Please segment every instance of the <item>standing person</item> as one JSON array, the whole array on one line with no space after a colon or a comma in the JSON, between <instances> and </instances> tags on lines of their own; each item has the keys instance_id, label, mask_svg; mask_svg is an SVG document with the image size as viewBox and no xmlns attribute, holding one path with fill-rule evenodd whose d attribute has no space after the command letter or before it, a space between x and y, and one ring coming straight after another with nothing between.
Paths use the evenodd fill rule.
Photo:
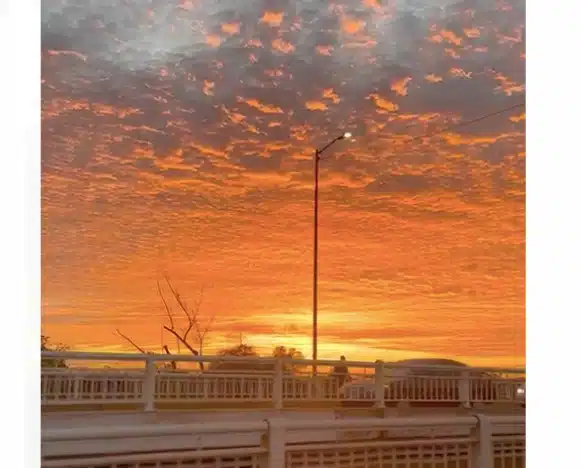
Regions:
<instances>
[{"instance_id":1,"label":"standing person","mask_svg":"<svg viewBox=\"0 0 583 468\"><path fill-rule=\"evenodd\" d=\"M349 382L351 379L348 371L348 367L344 363L346 359L345 355L340 357L341 364L334 367L332 373L338 380L339 386L340 388L345 382Z\"/></svg>"}]
</instances>

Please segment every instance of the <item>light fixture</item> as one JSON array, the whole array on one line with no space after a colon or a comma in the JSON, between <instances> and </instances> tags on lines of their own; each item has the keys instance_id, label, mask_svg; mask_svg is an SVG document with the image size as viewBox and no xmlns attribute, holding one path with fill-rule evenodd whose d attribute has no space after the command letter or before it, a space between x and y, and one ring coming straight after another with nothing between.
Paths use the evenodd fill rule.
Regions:
<instances>
[{"instance_id":1,"label":"light fixture","mask_svg":"<svg viewBox=\"0 0 583 468\"><path fill-rule=\"evenodd\" d=\"M353 136L352 135L350 132L345 132L343 135L343 138L345 139L349 139Z\"/></svg>"}]
</instances>

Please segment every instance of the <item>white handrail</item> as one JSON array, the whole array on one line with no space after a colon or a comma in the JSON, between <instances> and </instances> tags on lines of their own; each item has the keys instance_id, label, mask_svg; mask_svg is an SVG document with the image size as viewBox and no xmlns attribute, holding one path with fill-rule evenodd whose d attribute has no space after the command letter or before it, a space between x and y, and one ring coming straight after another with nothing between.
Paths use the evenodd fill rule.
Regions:
<instances>
[{"instance_id":1,"label":"white handrail","mask_svg":"<svg viewBox=\"0 0 583 468\"><path fill-rule=\"evenodd\" d=\"M262 402L271 401L274 408L281 409L286 401L365 401L377 408L384 408L387 401L411 402L419 401L456 403L469 408L473 402L511 401L524 402L517 389L525 382L522 378L507 379L484 375L476 368L445 365L430 365L394 363L347 361L321 361L231 356L158 355L142 354L67 352L42 352L42 358L69 361L139 361L144 366L143 370L116 369L42 368L41 380L43 405L65 405L141 403L146 411L153 411L160 402L185 402L214 400L223 402L252 401ZM166 361L199 362L254 362L260 365L269 365L273 370L255 372L251 370L225 373L206 370L177 371L157 368L156 363ZM303 375L289 370L291 364L312 364L325 365L366 369L373 368L375 373L361 375L362 380L353 382L346 387L341 375ZM423 371L394 375L393 369L415 369ZM436 369L443 371L443 375L430 373ZM512 369L514 373L521 374L525 369ZM366 390L366 382L373 385ZM509 370L495 369L500 372Z\"/></svg>"},{"instance_id":2,"label":"white handrail","mask_svg":"<svg viewBox=\"0 0 583 468\"><path fill-rule=\"evenodd\" d=\"M219 422L213 423L198 423L163 425L158 424L119 426L113 427L109 426L69 429L49 429L42 432L42 439L46 441L67 441L84 440L97 438L102 439L113 439L129 437L163 436L174 435L203 434L215 434L227 432L248 432L263 431L267 430L267 423L264 419L255 421L241 422L230 422L227 424Z\"/></svg>"},{"instance_id":3,"label":"white handrail","mask_svg":"<svg viewBox=\"0 0 583 468\"><path fill-rule=\"evenodd\" d=\"M363 361L319 360L303 359L294 359L287 357L230 356L212 355L202 355L196 356L190 355L154 354L126 353L104 353L69 351L58 352L52 351L42 351L41 357L47 359L78 360L125 361L142 361L167 362L171 361L182 362L254 362L272 364L280 360L287 364L308 366L315 364L325 367L338 366L369 368L375 368L379 362ZM382 362L384 367L390 369L400 369L404 368L419 369L451 370L456 372L471 371L495 372L517 374L526 374L525 368L480 367L410 363L388 362Z\"/></svg>"},{"instance_id":4,"label":"white handrail","mask_svg":"<svg viewBox=\"0 0 583 468\"><path fill-rule=\"evenodd\" d=\"M321 430L372 429L441 427L456 426L462 426L475 427L478 422L477 415L446 415L438 416L397 417L377 418L356 418L321 420L302 420L279 417L261 420L252 420L244 422L233 421L227 422L192 423L184 424L147 424L136 426L97 427L69 429L51 429L43 430L41 437L43 441L69 441L93 439L115 439L119 438L180 435L260 432L268 430L268 422L281 426L288 430ZM502 416L490 415L486 417L493 427L500 425L524 426L526 422L525 415L506 415Z\"/></svg>"},{"instance_id":5,"label":"white handrail","mask_svg":"<svg viewBox=\"0 0 583 468\"><path fill-rule=\"evenodd\" d=\"M442 427L455 425L472 426L476 425L476 418L472 416L447 416L394 417L388 418L353 418L329 420L311 420L307 421L297 420L290 420L285 422L286 429L300 430L323 429L344 429L367 428L373 429L413 427L413 428L430 427L438 426Z\"/></svg>"},{"instance_id":6,"label":"white handrail","mask_svg":"<svg viewBox=\"0 0 583 468\"><path fill-rule=\"evenodd\" d=\"M157 463L163 460L171 464L174 460L214 458L218 467L220 459L250 455L261 456L269 468L286 468L288 454L316 453L320 451L364 451L378 447L429 447L429 455L436 445L459 446L452 451L460 455L464 449L466 458L474 468L494 468L497 457L524 457L525 416L489 416L478 414L472 416L441 416L374 418L360 418L322 421L286 419L282 417L244 422L196 423L177 425L157 425L117 427L101 427L77 429L44 430L41 435L44 453L43 467L62 467L85 466L89 464L112 467L122 463ZM167 442L156 450L146 450L148 441L162 439ZM290 431L300 431L306 438L299 444ZM401 435L397 438L382 433L391 429L399 429ZM411 434L407 429L424 429L431 428L431 432ZM211 444L219 434L226 436L219 446ZM254 439L240 439L243 433L255 433ZM464 429L461 433L450 434L446 428ZM337 434L334 438L323 435L327 431ZM381 432L372 438L362 434ZM504 440L493 438L499 434L505 436ZM198 436L212 435L204 440ZM517 430L507 431L509 425ZM317 436L315 431L323 431Z\"/></svg>"}]
</instances>

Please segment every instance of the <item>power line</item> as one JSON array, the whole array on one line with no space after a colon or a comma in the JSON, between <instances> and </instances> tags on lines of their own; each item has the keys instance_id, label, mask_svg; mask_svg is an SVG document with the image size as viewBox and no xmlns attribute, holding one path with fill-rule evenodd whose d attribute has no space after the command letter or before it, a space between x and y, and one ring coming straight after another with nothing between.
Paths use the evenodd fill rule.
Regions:
<instances>
[{"instance_id":1,"label":"power line","mask_svg":"<svg viewBox=\"0 0 583 468\"><path fill-rule=\"evenodd\" d=\"M507 112L525 106L525 102L523 102L499 110L494 112L489 113L470 120L464 121L454 124L445 127L436 131L417 136L412 138L406 142L408 144L421 139L428 138L432 137L450 130L455 129L473 124L478 122Z\"/></svg>"}]
</instances>

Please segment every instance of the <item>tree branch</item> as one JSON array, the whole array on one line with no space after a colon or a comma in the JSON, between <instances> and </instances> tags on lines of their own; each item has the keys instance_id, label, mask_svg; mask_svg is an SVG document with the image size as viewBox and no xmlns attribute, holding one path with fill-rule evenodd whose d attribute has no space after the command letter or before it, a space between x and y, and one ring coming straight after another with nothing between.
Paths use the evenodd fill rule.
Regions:
<instances>
[{"instance_id":1,"label":"tree branch","mask_svg":"<svg viewBox=\"0 0 583 468\"><path fill-rule=\"evenodd\" d=\"M174 330L166 326L163 328L173 335L184 344L185 347L190 350L193 355L198 356L199 352L196 350L184 339ZM199 367L203 370L204 370L204 366L202 362L199 362Z\"/></svg>"},{"instance_id":2,"label":"tree branch","mask_svg":"<svg viewBox=\"0 0 583 468\"><path fill-rule=\"evenodd\" d=\"M180 294L173 288L168 276L164 277L169 288L176 301L179 305L189 320L189 322L191 321L186 304L184 303L180 297Z\"/></svg>"},{"instance_id":3,"label":"tree branch","mask_svg":"<svg viewBox=\"0 0 583 468\"><path fill-rule=\"evenodd\" d=\"M206 327L205 328L202 335L204 339L204 337L209 331L211 326L213 325L216 318L216 315L213 315L209 320Z\"/></svg>"},{"instance_id":4,"label":"tree branch","mask_svg":"<svg viewBox=\"0 0 583 468\"><path fill-rule=\"evenodd\" d=\"M171 355L171 353L167 345L163 345L163 348L166 353L166 354ZM171 361L171 366L174 371L177 367L176 363L175 361Z\"/></svg>"},{"instance_id":5,"label":"tree branch","mask_svg":"<svg viewBox=\"0 0 583 468\"><path fill-rule=\"evenodd\" d=\"M174 328L174 323L172 314L170 309L165 299L160 286L159 280L157 280L157 284L158 292L161 298L165 308L168 317L172 328Z\"/></svg>"},{"instance_id":6,"label":"tree branch","mask_svg":"<svg viewBox=\"0 0 583 468\"><path fill-rule=\"evenodd\" d=\"M121 337L128 342L141 353L143 354L147 354L147 352L142 348L138 345L131 339L127 336L122 333L119 329L116 329L117 334Z\"/></svg>"},{"instance_id":7,"label":"tree branch","mask_svg":"<svg viewBox=\"0 0 583 468\"><path fill-rule=\"evenodd\" d=\"M169 328L168 326L164 326L165 331L166 330L173 335L184 344L185 347L190 350L193 355L197 356L199 355L198 351L197 351L184 339L173 329Z\"/></svg>"},{"instance_id":8,"label":"tree branch","mask_svg":"<svg viewBox=\"0 0 583 468\"><path fill-rule=\"evenodd\" d=\"M197 333L198 337L200 337L200 327L198 319L198 315L202 301L202 295L204 290L201 286L201 292L198 299L195 303L196 304L195 309L189 312L187 304L180 296L179 292L174 289L168 276L164 276L166 282L174 298L179 305L187 319L188 325L186 329L183 333L181 339L182 343L186 341L190 332L194 328ZM171 322L171 328L175 330L175 328Z\"/></svg>"}]
</instances>

